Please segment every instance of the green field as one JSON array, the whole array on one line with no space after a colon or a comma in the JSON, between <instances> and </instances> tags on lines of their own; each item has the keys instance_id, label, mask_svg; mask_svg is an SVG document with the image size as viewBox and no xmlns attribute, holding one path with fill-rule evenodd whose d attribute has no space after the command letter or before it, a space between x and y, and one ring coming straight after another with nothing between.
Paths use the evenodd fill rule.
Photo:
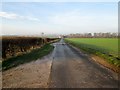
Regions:
<instances>
[{"instance_id":1,"label":"green field","mask_svg":"<svg viewBox=\"0 0 120 90\"><path fill-rule=\"evenodd\" d=\"M118 55L119 55L118 52L118 39L116 38L66 38L65 41L81 49L82 50L83 50L91 54L95 54L104 58L110 63L111 63L119 67L120 65L120 59Z\"/></svg>"}]
</instances>

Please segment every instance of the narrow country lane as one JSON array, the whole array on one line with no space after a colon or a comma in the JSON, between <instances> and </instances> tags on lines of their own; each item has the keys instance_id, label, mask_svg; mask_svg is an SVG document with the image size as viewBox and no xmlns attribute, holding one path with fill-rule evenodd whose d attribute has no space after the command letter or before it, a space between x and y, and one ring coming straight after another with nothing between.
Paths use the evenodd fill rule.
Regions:
<instances>
[{"instance_id":1,"label":"narrow country lane","mask_svg":"<svg viewBox=\"0 0 120 90\"><path fill-rule=\"evenodd\" d=\"M23 64L17 67L15 67L6 71L2 73L3 82L2 84L3 88L118 88L118 75L110 70L109 70L98 64L92 60L91 60L89 56L77 50L65 43L63 39L60 40L60 41L53 44L55 47L53 51L48 55L42 58L35 61L33 61L29 63Z\"/></svg>"},{"instance_id":2,"label":"narrow country lane","mask_svg":"<svg viewBox=\"0 0 120 90\"><path fill-rule=\"evenodd\" d=\"M75 49L66 44L65 44L63 39L61 39L61 41L57 43L54 44L55 48L53 54L53 59L51 72L49 86L51 88L118 88L118 78L117 74L97 64L91 60L90 59L90 58L81 52L76 51Z\"/></svg>"}]
</instances>

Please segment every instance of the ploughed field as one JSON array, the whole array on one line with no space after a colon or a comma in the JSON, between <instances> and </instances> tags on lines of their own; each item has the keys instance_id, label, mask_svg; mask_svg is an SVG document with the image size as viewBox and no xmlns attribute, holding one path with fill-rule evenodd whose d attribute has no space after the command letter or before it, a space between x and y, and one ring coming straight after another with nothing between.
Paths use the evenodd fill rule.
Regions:
<instances>
[{"instance_id":1,"label":"ploughed field","mask_svg":"<svg viewBox=\"0 0 120 90\"><path fill-rule=\"evenodd\" d=\"M119 51L118 44L118 38L66 38L65 41L79 48L84 51L88 52L88 53L97 55L104 58L105 59L110 63L114 64L115 66L120 67L120 59L119 55L120 53L117 51Z\"/></svg>"}]
</instances>

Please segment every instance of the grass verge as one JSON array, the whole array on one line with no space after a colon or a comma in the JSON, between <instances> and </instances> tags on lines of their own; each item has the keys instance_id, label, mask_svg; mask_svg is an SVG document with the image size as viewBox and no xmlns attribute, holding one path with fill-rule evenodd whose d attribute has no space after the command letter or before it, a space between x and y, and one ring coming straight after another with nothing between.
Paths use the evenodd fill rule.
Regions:
<instances>
[{"instance_id":1,"label":"grass verge","mask_svg":"<svg viewBox=\"0 0 120 90\"><path fill-rule=\"evenodd\" d=\"M107 62L116 66L116 67L120 67L120 58L117 56L111 55L109 52L109 50L105 49L102 48L94 45L87 44L81 43L76 42L78 41L73 41L69 39L65 39L65 43L66 42L84 51L90 54L93 54L101 57L107 61Z\"/></svg>"},{"instance_id":2,"label":"grass verge","mask_svg":"<svg viewBox=\"0 0 120 90\"><path fill-rule=\"evenodd\" d=\"M13 67L15 67L21 64L23 64L34 60L38 60L37 59L42 57L46 55L52 51L54 47L55 46L49 45L51 44L47 44L45 45L41 48L40 48L33 50L29 53L14 57L6 60L2 62L2 70L4 71L9 69Z\"/></svg>"}]
</instances>

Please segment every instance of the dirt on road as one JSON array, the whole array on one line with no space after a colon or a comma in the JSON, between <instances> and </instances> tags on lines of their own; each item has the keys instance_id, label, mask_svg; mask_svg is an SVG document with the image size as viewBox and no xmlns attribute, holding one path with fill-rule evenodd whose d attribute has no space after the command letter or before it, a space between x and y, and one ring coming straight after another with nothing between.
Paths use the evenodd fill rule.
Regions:
<instances>
[{"instance_id":1,"label":"dirt on road","mask_svg":"<svg viewBox=\"0 0 120 90\"><path fill-rule=\"evenodd\" d=\"M62 41L53 44L55 48L54 49L52 53L41 59L25 64L22 65L3 72L3 87L6 88L6 87L13 88L117 88L119 87L118 83L119 79L118 78L118 74L98 64L92 60L91 59L89 56L81 52L76 50L70 46L66 44L65 44L63 39L60 40Z\"/></svg>"},{"instance_id":2,"label":"dirt on road","mask_svg":"<svg viewBox=\"0 0 120 90\"><path fill-rule=\"evenodd\" d=\"M30 63L21 65L17 67L11 69L4 72L3 71L2 77L3 75L3 88L39 88L43 87L41 88L46 88L48 87L48 83L50 72L52 60L50 58L51 57L47 56L39 60L39 59L35 61L31 62Z\"/></svg>"}]
</instances>

